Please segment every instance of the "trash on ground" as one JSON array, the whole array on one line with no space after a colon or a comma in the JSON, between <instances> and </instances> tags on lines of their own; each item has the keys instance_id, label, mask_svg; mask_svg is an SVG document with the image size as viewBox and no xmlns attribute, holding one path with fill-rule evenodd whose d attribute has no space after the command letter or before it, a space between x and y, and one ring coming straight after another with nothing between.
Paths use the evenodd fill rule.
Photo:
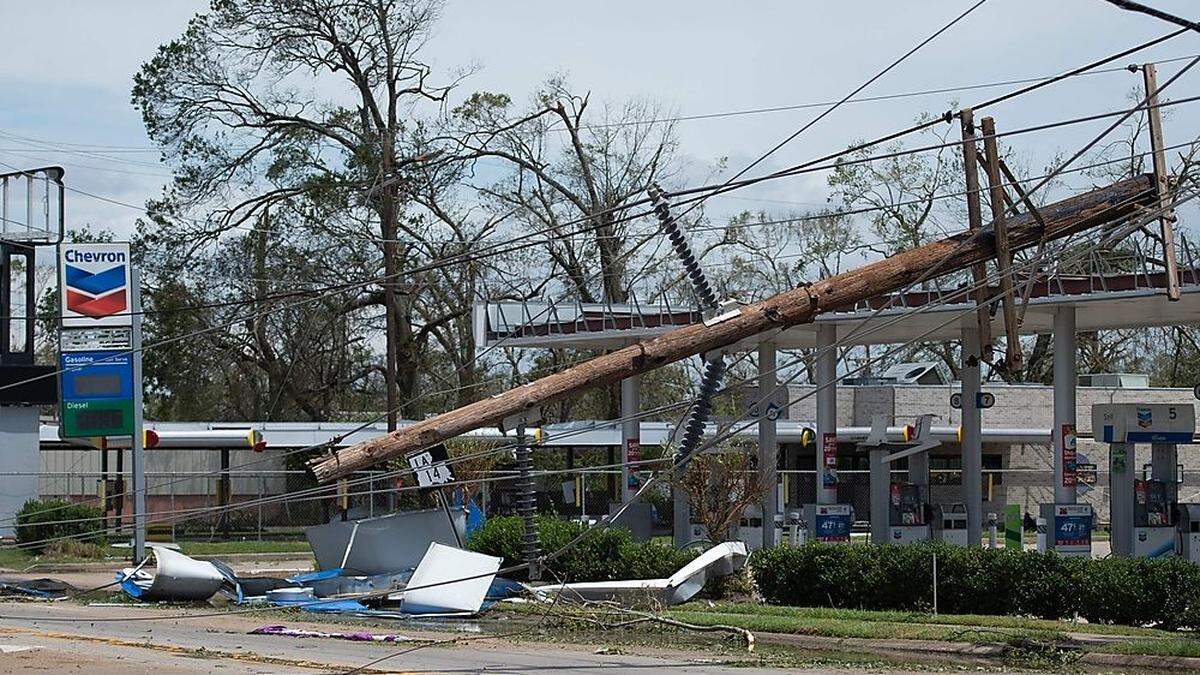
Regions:
<instances>
[{"instance_id":1,"label":"trash on ground","mask_svg":"<svg viewBox=\"0 0 1200 675\"><path fill-rule=\"evenodd\" d=\"M150 545L150 555L136 567L124 569L116 578L126 593L142 601L204 601L220 594L239 604L262 603L282 607L293 606L310 612L348 614L372 618L407 620L460 618L477 615L495 602L530 593L541 601L560 592L586 600L613 600L635 602L649 598L670 606L688 601L711 579L732 574L743 567L749 554L744 543L732 542L711 547L668 578L542 585L534 588L497 576L503 559L454 547L455 533L444 511L433 509L317 526L306 531L322 570L287 577L239 577L230 566L220 561L200 561L165 546ZM0 590L27 593L40 597L65 596L71 588L53 580L14 583L11 589L0 579Z\"/></svg>"},{"instance_id":2,"label":"trash on ground","mask_svg":"<svg viewBox=\"0 0 1200 675\"><path fill-rule=\"evenodd\" d=\"M346 633L340 632L329 632L292 628L282 625L267 625L251 630L248 634L265 635L277 635L307 638L329 638L353 641L394 643L399 642L410 641L411 638L395 634L375 634L363 631Z\"/></svg>"},{"instance_id":3,"label":"trash on ground","mask_svg":"<svg viewBox=\"0 0 1200 675\"><path fill-rule=\"evenodd\" d=\"M28 580L6 579L0 578L0 594L15 594L37 599L50 600L64 599L78 590L72 585L57 579L43 578Z\"/></svg>"},{"instance_id":4,"label":"trash on ground","mask_svg":"<svg viewBox=\"0 0 1200 675\"><path fill-rule=\"evenodd\" d=\"M157 545L149 545L155 564L155 572L151 574L143 569L147 561L134 568L127 568L116 576L124 591L132 597L143 600L164 600L175 601L208 600L230 581L223 572L211 562L196 560L176 551Z\"/></svg>"},{"instance_id":5,"label":"trash on ground","mask_svg":"<svg viewBox=\"0 0 1200 675\"><path fill-rule=\"evenodd\" d=\"M442 509L425 509L391 514L358 520L339 521L307 528L305 534L321 570L340 568L348 573L368 576L394 573L415 568L426 553L431 542L457 547L459 539L454 530L462 537L466 527L466 514L460 510L455 514L454 529Z\"/></svg>"},{"instance_id":6,"label":"trash on ground","mask_svg":"<svg viewBox=\"0 0 1200 675\"><path fill-rule=\"evenodd\" d=\"M291 585L311 588L315 596L322 597L353 595L380 594L404 589L412 574L411 570L393 574L385 574L369 576L347 576L342 568L295 575L286 580Z\"/></svg>"},{"instance_id":7,"label":"trash on ground","mask_svg":"<svg viewBox=\"0 0 1200 675\"><path fill-rule=\"evenodd\" d=\"M435 542L429 544L428 549L409 581L408 587L412 589L403 591L402 609L407 613L417 614L434 613L477 613L481 609L493 580L502 562L500 558L444 545Z\"/></svg>"},{"instance_id":8,"label":"trash on ground","mask_svg":"<svg viewBox=\"0 0 1200 675\"><path fill-rule=\"evenodd\" d=\"M43 649L44 647L37 645L23 645L16 644L12 645L0 645L0 654L8 654Z\"/></svg>"},{"instance_id":9,"label":"trash on ground","mask_svg":"<svg viewBox=\"0 0 1200 675\"><path fill-rule=\"evenodd\" d=\"M565 596L587 600L604 601L613 600L631 602L648 599L653 599L666 605L676 605L687 601L700 591L709 580L732 574L743 567L748 557L748 552L744 542L726 542L712 547L701 554L671 576L665 579L651 579L549 584L533 587L533 591L541 598L551 597L560 592Z\"/></svg>"},{"instance_id":10,"label":"trash on ground","mask_svg":"<svg viewBox=\"0 0 1200 675\"><path fill-rule=\"evenodd\" d=\"M283 579L268 577L238 577L226 563L218 561L203 561L192 558L172 548L157 544L148 545L151 554L138 566L122 570L117 576L117 580L128 595L141 600L189 601L209 599L219 592L239 604L264 597L269 590L293 585ZM156 571L152 574L144 569L152 557Z\"/></svg>"}]
</instances>

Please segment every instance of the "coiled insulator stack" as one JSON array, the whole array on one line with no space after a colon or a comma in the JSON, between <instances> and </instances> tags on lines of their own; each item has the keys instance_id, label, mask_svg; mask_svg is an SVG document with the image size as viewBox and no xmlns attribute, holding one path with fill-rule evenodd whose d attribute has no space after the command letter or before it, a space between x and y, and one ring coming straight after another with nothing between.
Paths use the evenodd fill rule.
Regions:
<instances>
[{"instance_id":1,"label":"coiled insulator stack","mask_svg":"<svg viewBox=\"0 0 1200 675\"><path fill-rule=\"evenodd\" d=\"M675 251L682 263L702 310L715 310L718 306L718 301L680 226L670 212L670 206L662 189L656 184L651 184L648 190L655 212Z\"/></svg>"},{"instance_id":2,"label":"coiled insulator stack","mask_svg":"<svg viewBox=\"0 0 1200 675\"><path fill-rule=\"evenodd\" d=\"M681 441L676 452L676 463L689 460L691 455L695 451L703 437L705 427L712 410L712 402L725 371L724 356L718 353L706 358L696 401L690 410Z\"/></svg>"},{"instance_id":3,"label":"coiled insulator stack","mask_svg":"<svg viewBox=\"0 0 1200 675\"><path fill-rule=\"evenodd\" d=\"M518 431L515 454L518 473L517 488L517 511L523 522L524 528L522 543L522 561L529 565L528 571L530 580L540 580L540 570L537 565L541 552L536 530L536 493L534 481L532 477L532 451L522 430Z\"/></svg>"}]
</instances>

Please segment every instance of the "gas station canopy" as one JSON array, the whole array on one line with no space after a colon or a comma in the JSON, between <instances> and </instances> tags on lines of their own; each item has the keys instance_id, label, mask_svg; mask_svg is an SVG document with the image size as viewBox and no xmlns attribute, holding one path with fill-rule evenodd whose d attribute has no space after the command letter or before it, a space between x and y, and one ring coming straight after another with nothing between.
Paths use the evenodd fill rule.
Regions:
<instances>
[{"instance_id":1,"label":"gas station canopy","mask_svg":"<svg viewBox=\"0 0 1200 675\"><path fill-rule=\"evenodd\" d=\"M561 307L548 302L477 304L473 309L476 344L480 349L501 344L506 347L612 349L653 338L676 328L703 321L703 313L693 308L578 303ZM1054 313L1062 306L1075 306L1078 331L1173 325L1200 322L1200 269L1188 264L1180 270L1181 300L1171 303L1165 294L1166 278L1162 272L1149 269L1133 273L1042 277L1033 284L1025 317L1020 330L1021 334L1052 334ZM759 342L771 341L781 349L811 348L815 346L818 325L835 325L839 342L846 345L891 344L918 340L955 341L961 339L961 319L975 302L958 287L949 289L938 288L877 297L852 310L823 314L812 323L760 335L735 345L733 350L750 350ZM993 302L992 335L1004 334L1003 321ZM990 287L988 297L996 297L998 289ZM1024 286L1023 279L1014 284L1019 292Z\"/></svg>"}]
</instances>

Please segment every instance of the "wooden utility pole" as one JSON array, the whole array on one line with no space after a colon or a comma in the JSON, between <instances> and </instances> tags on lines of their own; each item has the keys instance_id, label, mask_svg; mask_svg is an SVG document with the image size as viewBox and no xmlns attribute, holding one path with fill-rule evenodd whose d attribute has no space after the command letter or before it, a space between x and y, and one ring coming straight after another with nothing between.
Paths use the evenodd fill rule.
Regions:
<instances>
[{"instance_id":1,"label":"wooden utility pole","mask_svg":"<svg viewBox=\"0 0 1200 675\"><path fill-rule=\"evenodd\" d=\"M983 228L977 162L977 149L972 108L965 108L960 111L961 130L963 146L965 181L969 231L976 235ZM978 308L977 312L981 349L981 358L986 361L990 361L991 344L990 315L988 304L988 290L985 261L981 260L971 266L972 278L976 288L974 295Z\"/></svg>"},{"instance_id":2,"label":"wooden utility pole","mask_svg":"<svg viewBox=\"0 0 1200 675\"><path fill-rule=\"evenodd\" d=\"M1152 153L1152 164L1158 194L1159 218L1163 248L1163 259L1167 280L1167 294L1170 301L1180 300L1180 295L1173 227L1175 216L1170 207L1170 199L1167 167L1163 142L1161 113L1157 94L1156 69L1154 63L1147 63L1142 66L1148 108L1147 115Z\"/></svg>"},{"instance_id":3,"label":"wooden utility pole","mask_svg":"<svg viewBox=\"0 0 1200 675\"><path fill-rule=\"evenodd\" d=\"M1009 245L1006 218L1005 192L1001 176L1000 162L993 118L985 117L981 121L989 186L992 223L995 239L996 258L1006 338L1005 364L1009 373L1019 372L1023 367L1023 358L1018 331L1019 327L1016 309L1016 299L1013 294L1012 255Z\"/></svg>"},{"instance_id":4,"label":"wooden utility pole","mask_svg":"<svg viewBox=\"0 0 1200 675\"><path fill-rule=\"evenodd\" d=\"M736 316L707 325L702 323L679 328L642 343L635 344L521 386L311 461L310 467L317 480L325 482L438 443L479 428L496 425L511 416L526 413L593 388L606 386L694 355L714 351L765 332L811 322L819 313L851 308L859 302L901 289L926 277L932 270L941 275L961 270L995 257L995 249L989 237L972 236L969 232L948 237L740 308ZM1037 244L1041 239L1053 240L1137 214L1142 207L1158 203L1152 176L1142 175L1048 205L1039 210L1048 227L1042 228L1029 213L1007 220L1011 250L1017 251Z\"/></svg>"}]
</instances>

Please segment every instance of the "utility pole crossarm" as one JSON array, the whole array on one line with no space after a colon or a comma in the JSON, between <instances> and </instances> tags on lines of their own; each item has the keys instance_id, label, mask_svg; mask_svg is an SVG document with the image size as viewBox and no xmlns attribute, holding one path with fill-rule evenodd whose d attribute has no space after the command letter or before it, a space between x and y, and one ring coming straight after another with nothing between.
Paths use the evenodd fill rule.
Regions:
<instances>
[{"instance_id":1,"label":"utility pole crossarm","mask_svg":"<svg viewBox=\"0 0 1200 675\"><path fill-rule=\"evenodd\" d=\"M820 313L853 307L858 303L921 281L931 273L948 274L995 257L995 247L991 237L960 233L742 307L737 315L712 325L694 324L665 333L654 339L620 349L516 388L313 460L309 466L319 482L332 480L480 428L495 425L504 418L631 377L692 356L728 346L760 334L810 322ZM1051 204L1039 210L1046 223L1045 229L1028 213L1007 220L1010 247L1013 252L1033 246L1043 239L1053 240L1134 215L1157 201L1153 176L1142 175Z\"/></svg>"}]
</instances>

